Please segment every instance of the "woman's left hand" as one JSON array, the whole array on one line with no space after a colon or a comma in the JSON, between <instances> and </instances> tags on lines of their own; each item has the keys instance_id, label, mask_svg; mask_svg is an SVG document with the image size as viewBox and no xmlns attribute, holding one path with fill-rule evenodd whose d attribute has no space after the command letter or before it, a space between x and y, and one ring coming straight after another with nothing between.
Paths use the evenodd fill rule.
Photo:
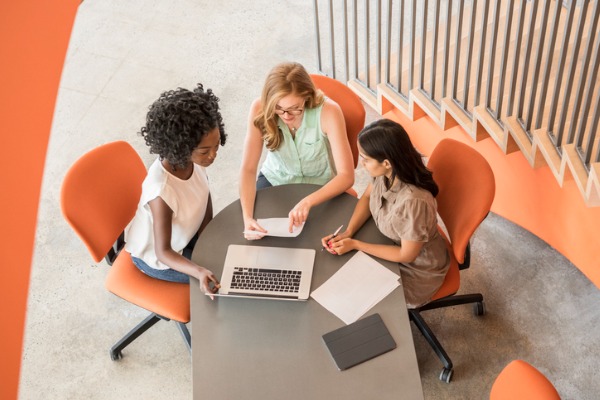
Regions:
<instances>
[{"instance_id":1,"label":"woman's left hand","mask_svg":"<svg viewBox=\"0 0 600 400\"><path fill-rule=\"evenodd\" d=\"M290 211L288 216L289 218L289 232L292 233L294 226L297 227L301 226L304 224L308 217L311 205L306 199L303 199Z\"/></svg>"}]
</instances>

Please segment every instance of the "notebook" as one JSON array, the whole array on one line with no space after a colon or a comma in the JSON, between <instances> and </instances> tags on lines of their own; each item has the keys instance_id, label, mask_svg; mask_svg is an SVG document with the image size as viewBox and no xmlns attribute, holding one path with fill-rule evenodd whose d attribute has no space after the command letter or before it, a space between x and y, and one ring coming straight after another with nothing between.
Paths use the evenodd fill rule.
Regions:
<instances>
[{"instance_id":1,"label":"notebook","mask_svg":"<svg viewBox=\"0 0 600 400\"><path fill-rule=\"evenodd\" d=\"M309 296L315 256L315 249L288 248L242 245L229 245L224 265L223 273L220 281L221 287L215 296L225 296L293 300L307 300Z\"/></svg>"},{"instance_id":2,"label":"notebook","mask_svg":"<svg viewBox=\"0 0 600 400\"><path fill-rule=\"evenodd\" d=\"M339 370L344 370L392 350L396 348L396 344L378 313L365 318L343 327L330 332L323 335L323 339L333 358Z\"/></svg>"}]
</instances>

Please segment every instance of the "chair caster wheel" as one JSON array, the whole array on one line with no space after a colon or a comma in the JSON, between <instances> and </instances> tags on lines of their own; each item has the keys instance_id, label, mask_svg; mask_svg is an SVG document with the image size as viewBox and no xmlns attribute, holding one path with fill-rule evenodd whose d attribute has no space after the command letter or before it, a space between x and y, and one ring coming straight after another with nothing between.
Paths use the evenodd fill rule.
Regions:
<instances>
[{"instance_id":1,"label":"chair caster wheel","mask_svg":"<svg viewBox=\"0 0 600 400\"><path fill-rule=\"evenodd\" d=\"M486 310L485 303L482 301L473 304L473 312L475 316L482 316L486 314Z\"/></svg>"},{"instance_id":2,"label":"chair caster wheel","mask_svg":"<svg viewBox=\"0 0 600 400\"><path fill-rule=\"evenodd\" d=\"M444 368L440 374L439 379L444 382L446 383L450 383L451 380L453 375L453 369Z\"/></svg>"},{"instance_id":3,"label":"chair caster wheel","mask_svg":"<svg viewBox=\"0 0 600 400\"><path fill-rule=\"evenodd\" d=\"M112 350L110 352L110 356L112 361L117 361L123 358L122 353L121 351L116 352Z\"/></svg>"}]
</instances>

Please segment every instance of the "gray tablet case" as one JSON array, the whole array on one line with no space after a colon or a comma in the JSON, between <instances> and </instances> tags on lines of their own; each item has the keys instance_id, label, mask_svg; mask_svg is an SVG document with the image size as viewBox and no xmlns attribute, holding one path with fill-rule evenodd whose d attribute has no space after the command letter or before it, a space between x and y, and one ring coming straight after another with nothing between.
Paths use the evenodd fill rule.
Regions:
<instances>
[{"instance_id":1,"label":"gray tablet case","mask_svg":"<svg viewBox=\"0 0 600 400\"><path fill-rule=\"evenodd\" d=\"M396 344L378 313L370 316L343 327L322 335L323 339L333 358L339 370L344 370L380 355L396 348Z\"/></svg>"}]
</instances>

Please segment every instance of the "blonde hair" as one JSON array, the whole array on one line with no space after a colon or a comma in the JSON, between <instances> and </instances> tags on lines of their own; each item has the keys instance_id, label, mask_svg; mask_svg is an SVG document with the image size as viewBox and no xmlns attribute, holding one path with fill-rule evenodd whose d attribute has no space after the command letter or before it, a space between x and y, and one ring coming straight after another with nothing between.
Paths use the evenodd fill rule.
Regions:
<instances>
[{"instance_id":1,"label":"blonde hair","mask_svg":"<svg viewBox=\"0 0 600 400\"><path fill-rule=\"evenodd\" d=\"M290 95L294 95L303 98L305 102L304 108L314 108L322 104L324 100L323 93L315 87L308 73L301 64L294 62L288 62L279 64L272 69L269 73L264 84L261 99L262 108L252 123L260 130L267 149L271 150L275 150L280 147L283 137L277 126L277 116L275 113L277 103L284 97Z\"/></svg>"}]
</instances>

